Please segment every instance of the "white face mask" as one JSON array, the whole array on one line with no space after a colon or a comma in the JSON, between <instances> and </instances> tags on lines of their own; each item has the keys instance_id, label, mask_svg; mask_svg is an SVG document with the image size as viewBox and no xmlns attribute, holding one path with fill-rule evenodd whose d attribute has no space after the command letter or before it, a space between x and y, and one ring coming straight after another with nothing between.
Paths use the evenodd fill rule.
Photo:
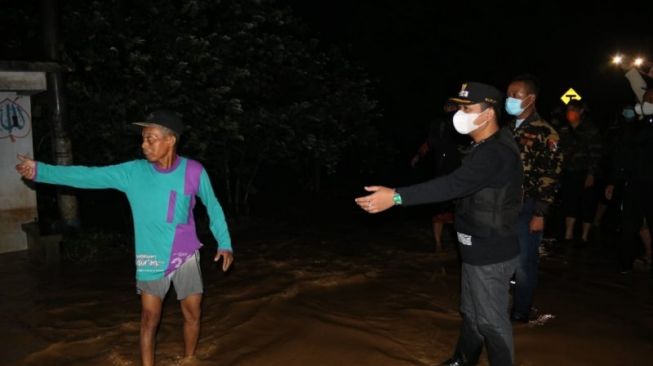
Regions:
<instances>
[{"instance_id":1,"label":"white face mask","mask_svg":"<svg viewBox=\"0 0 653 366\"><path fill-rule=\"evenodd\" d=\"M634 108L636 113L639 115L653 115L653 103L645 102L643 104L637 103Z\"/></svg>"},{"instance_id":2,"label":"white face mask","mask_svg":"<svg viewBox=\"0 0 653 366\"><path fill-rule=\"evenodd\" d=\"M453 117L453 121L454 127L458 133L466 135L472 132L480 127L486 123L487 121L475 126L474 122L479 116L482 113L466 113L460 110L455 113Z\"/></svg>"}]
</instances>

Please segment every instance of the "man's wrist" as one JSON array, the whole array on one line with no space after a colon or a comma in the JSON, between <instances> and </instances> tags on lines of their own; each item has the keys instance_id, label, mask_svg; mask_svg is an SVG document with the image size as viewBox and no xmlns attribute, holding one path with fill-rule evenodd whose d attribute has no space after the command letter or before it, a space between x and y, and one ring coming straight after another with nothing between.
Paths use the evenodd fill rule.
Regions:
<instances>
[{"instance_id":1,"label":"man's wrist","mask_svg":"<svg viewBox=\"0 0 653 366\"><path fill-rule=\"evenodd\" d=\"M393 197L394 204L395 206L400 205L402 205L402 199L400 194L396 192L394 192Z\"/></svg>"}]
</instances>

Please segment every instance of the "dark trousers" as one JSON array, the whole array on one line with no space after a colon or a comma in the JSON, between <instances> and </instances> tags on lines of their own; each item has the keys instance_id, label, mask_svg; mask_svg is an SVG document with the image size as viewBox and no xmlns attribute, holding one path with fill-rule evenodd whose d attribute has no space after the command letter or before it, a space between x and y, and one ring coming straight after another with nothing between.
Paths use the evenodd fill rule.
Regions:
<instances>
[{"instance_id":1,"label":"dark trousers","mask_svg":"<svg viewBox=\"0 0 653 366\"><path fill-rule=\"evenodd\" d=\"M513 312L515 316L527 318L529 315L538 278L539 248L543 232L537 232L533 233L529 231L530 222L533 216L535 203L533 199L527 198L524 202L518 221L518 232L520 247L520 260L515 273L516 286L514 295Z\"/></svg>"},{"instance_id":2,"label":"dark trousers","mask_svg":"<svg viewBox=\"0 0 653 366\"><path fill-rule=\"evenodd\" d=\"M623 207L622 219L623 231L622 239L618 246L620 262L622 269L632 269L633 264L635 257L639 254L639 250L641 243L639 233L645 217L650 228L653 228L653 181L634 181L626 184L624 188Z\"/></svg>"},{"instance_id":3,"label":"dark trousers","mask_svg":"<svg viewBox=\"0 0 653 366\"><path fill-rule=\"evenodd\" d=\"M455 355L464 359L467 364L473 365L477 364L484 342L491 366L512 366L514 355L512 327L510 321L508 312L509 302L509 280L514 273L518 262L518 257L504 262L494 264L478 266L463 263L461 281L461 312L463 320Z\"/></svg>"}]
</instances>

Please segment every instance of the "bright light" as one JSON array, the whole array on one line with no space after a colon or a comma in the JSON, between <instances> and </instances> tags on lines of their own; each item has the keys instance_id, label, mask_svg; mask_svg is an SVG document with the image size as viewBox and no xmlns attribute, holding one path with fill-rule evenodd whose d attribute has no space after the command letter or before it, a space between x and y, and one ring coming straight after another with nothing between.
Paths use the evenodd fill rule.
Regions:
<instances>
[{"instance_id":1,"label":"bright light","mask_svg":"<svg viewBox=\"0 0 653 366\"><path fill-rule=\"evenodd\" d=\"M634 60L633 65L638 67L642 65L644 61L644 59L640 57L639 57Z\"/></svg>"},{"instance_id":2,"label":"bright light","mask_svg":"<svg viewBox=\"0 0 653 366\"><path fill-rule=\"evenodd\" d=\"M623 61L623 56L621 55L615 55L612 59L612 63L617 65L622 63L621 62Z\"/></svg>"}]
</instances>

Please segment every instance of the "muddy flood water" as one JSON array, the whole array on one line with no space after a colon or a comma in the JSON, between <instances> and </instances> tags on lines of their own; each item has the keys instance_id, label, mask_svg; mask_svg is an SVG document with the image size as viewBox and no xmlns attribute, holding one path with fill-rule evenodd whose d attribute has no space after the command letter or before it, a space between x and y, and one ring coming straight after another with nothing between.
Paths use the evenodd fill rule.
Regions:
<instances>
[{"instance_id":1,"label":"muddy flood water","mask_svg":"<svg viewBox=\"0 0 653 366\"><path fill-rule=\"evenodd\" d=\"M226 276L210 261L214 248L204 248L202 262L205 287L201 336L196 360L183 360L182 317L175 295L167 297L157 341L157 365L334 366L365 365L374 366L435 365L450 356L457 340L459 321L459 263L451 244L445 253L434 253L428 218L420 222L352 216L358 219L329 224L308 218L298 224L256 224L234 235L237 263ZM139 299L134 289L132 260L93 264L68 264L58 268L46 268L28 261L26 252L0 255L0 365L139 365ZM536 297L539 319L514 326L517 365L650 365L653 348L653 276L640 273L621 275L613 270L613 247L602 242L583 249L566 248L547 240L541 261L540 282ZM484 355L480 365L488 365Z\"/></svg>"}]
</instances>

